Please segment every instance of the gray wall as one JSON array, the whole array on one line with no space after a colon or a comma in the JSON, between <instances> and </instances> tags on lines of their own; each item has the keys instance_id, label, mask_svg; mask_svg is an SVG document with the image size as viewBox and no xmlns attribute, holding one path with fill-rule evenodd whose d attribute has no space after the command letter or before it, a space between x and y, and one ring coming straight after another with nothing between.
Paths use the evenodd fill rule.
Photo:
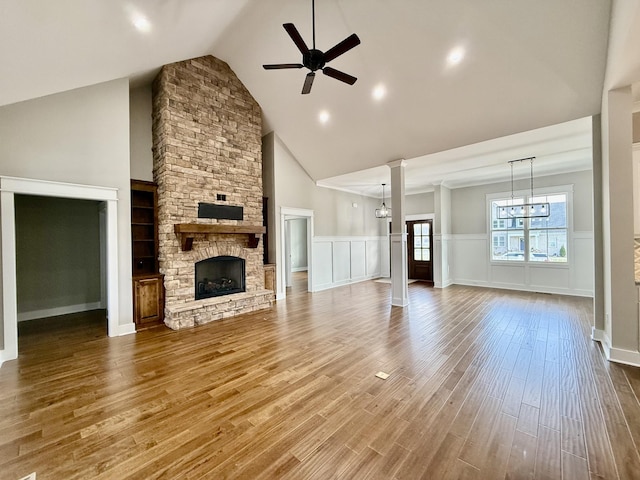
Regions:
<instances>
[{"instance_id":1,"label":"gray wall","mask_svg":"<svg viewBox=\"0 0 640 480\"><path fill-rule=\"evenodd\" d=\"M269 197L269 262L278 264L277 285L277 294L281 295L285 289L282 271L282 244L281 211L282 207L308 210L312 210L314 214L314 236L379 236L387 224L375 218L375 210L379 205L379 199L318 187L281 140L273 132L263 136L263 184L265 195Z\"/></svg>"},{"instance_id":2,"label":"gray wall","mask_svg":"<svg viewBox=\"0 0 640 480\"><path fill-rule=\"evenodd\" d=\"M117 221L118 227L119 321L120 325L132 323L131 254L130 202L129 84L127 79L121 79L6 106L0 108L0 174L10 176L114 188L118 189Z\"/></svg>"},{"instance_id":3,"label":"gray wall","mask_svg":"<svg viewBox=\"0 0 640 480\"><path fill-rule=\"evenodd\" d=\"M434 213L434 192L429 192L420 194L406 195L405 198L405 215L419 214L430 213ZM391 206L388 202L387 206Z\"/></svg>"},{"instance_id":4,"label":"gray wall","mask_svg":"<svg viewBox=\"0 0 640 480\"><path fill-rule=\"evenodd\" d=\"M263 138L263 162L268 165L272 156L274 166L271 178L274 193L276 214L281 207L309 209L314 211L315 236L376 236L380 234L380 221L375 218L375 210L379 205L379 200L360 195L319 187L315 183L300 165L294 156L277 136L272 133ZM271 172L265 172L266 177L270 176ZM268 177L265 181L265 187L268 182Z\"/></svg>"},{"instance_id":5,"label":"gray wall","mask_svg":"<svg viewBox=\"0 0 640 480\"><path fill-rule=\"evenodd\" d=\"M482 234L487 233L487 219L486 194L505 192L510 195L511 187L510 182L502 182L451 190L451 234ZM556 175L535 178L534 191L536 187L547 187L561 185L573 185L573 231L593 231L592 184L592 171L583 171L568 174ZM514 190L529 190L529 179L514 181Z\"/></svg>"},{"instance_id":6,"label":"gray wall","mask_svg":"<svg viewBox=\"0 0 640 480\"><path fill-rule=\"evenodd\" d=\"M291 265L292 269L297 270L305 269L308 267L307 254L307 223L306 219L293 219L288 220L289 224L291 239Z\"/></svg>"},{"instance_id":7,"label":"gray wall","mask_svg":"<svg viewBox=\"0 0 640 480\"><path fill-rule=\"evenodd\" d=\"M320 236L379 236L382 223L380 219L375 218L375 211L380 205L380 200L356 194L314 186L312 201L312 208L315 213L315 235Z\"/></svg>"},{"instance_id":8,"label":"gray wall","mask_svg":"<svg viewBox=\"0 0 640 480\"><path fill-rule=\"evenodd\" d=\"M80 306L100 301L100 245L99 216L98 209L101 202L20 195L15 195L17 287L18 313L30 312L72 306Z\"/></svg>"}]
</instances>

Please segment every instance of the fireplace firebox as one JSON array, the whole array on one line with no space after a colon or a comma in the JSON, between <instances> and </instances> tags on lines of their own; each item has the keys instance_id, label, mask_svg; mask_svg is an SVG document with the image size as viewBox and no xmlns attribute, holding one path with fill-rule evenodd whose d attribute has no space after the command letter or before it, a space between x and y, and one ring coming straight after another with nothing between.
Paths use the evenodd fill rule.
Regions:
<instances>
[{"instance_id":1,"label":"fireplace firebox","mask_svg":"<svg viewBox=\"0 0 640 480\"><path fill-rule=\"evenodd\" d=\"M239 257L227 256L217 256L197 262L195 265L195 299L198 300L206 298L245 292L245 260Z\"/></svg>"}]
</instances>

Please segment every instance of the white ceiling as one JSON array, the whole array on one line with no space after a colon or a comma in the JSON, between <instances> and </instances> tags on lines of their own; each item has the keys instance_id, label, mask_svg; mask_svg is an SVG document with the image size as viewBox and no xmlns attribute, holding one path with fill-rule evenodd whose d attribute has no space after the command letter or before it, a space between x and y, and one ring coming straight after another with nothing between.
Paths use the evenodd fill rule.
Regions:
<instances>
[{"instance_id":1,"label":"white ceiling","mask_svg":"<svg viewBox=\"0 0 640 480\"><path fill-rule=\"evenodd\" d=\"M508 181L511 177L511 168L508 161L536 156L533 162L534 177L592 169L592 123L591 116L568 122L452 149L442 152L422 156L407 160L405 168L405 194L414 194L433 191L435 185L443 185L452 188L457 188L502 181ZM321 180L316 183L321 186L377 197L382 196L382 183L386 183L385 192L389 195L390 169L385 165ZM530 178L530 162L515 163L513 165L513 179Z\"/></svg>"},{"instance_id":2,"label":"white ceiling","mask_svg":"<svg viewBox=\"0 0 640 480\"><path fill-rule=\"evenodd\" d=\"M311 0L0 0L0 106L126 76L137 82L147 81L161 65L210 53L227 62L263 108L266 131L274 130L314 180L340 188L354 189L374 195L388 172L385 163L401 158L408 159L408 190L422 191L441 181L452 187L504 177L508 159L536 155L536 170L541 173L585 168L590 139L586 138L589 120L570 122L599 112L605 75L610 9L609 0L391 0L316 0L317 48L326 50L355 31L363 43L332 62L331 66L359 77L354 87L319 74L310 95L300 95L305 70L264 71L262 63L300 62L300 54L281 25L293 21L307 43L311 44ZM625 56L638 56L631 27L640 24L638 1L623 9L615 68L625 65ZM458 66L447 67L446 55L455 46L464 46L467 55ZM152 30L144 35L132 26L131 17L138 14L148 17ZM381 82L389 93L382 102L373 102L370 91ZM330 122L321 126L316 117L323 108L331 114ZM362 170L366 172L341 179L332 178ZM557 124L565 124L555 129L535 130Z\"/></svg>"}]
</instances>

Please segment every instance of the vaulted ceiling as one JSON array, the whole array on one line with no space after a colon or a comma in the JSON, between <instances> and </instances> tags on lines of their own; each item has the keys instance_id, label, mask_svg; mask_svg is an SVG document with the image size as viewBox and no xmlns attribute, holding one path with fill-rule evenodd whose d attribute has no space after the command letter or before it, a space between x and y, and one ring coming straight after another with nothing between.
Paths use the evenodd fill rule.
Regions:
<instances>
[{"instance_id":1,"label":"vaulted ceiling","mask_svg":"<svg viewBox=\"0 0 640 480\"><path fill-rule=\"evenodd\" d=\"M263 108L266 132L273 129L313 179L331 185L331 178L371 168L379 173L353 180L351 184L377 184L387 176L385 163L401 158L427 169L415 174L424 185L446 181L439 172L447 170L452 185L465 183L452 174L467 171L476 176L483 167L506 166L504 155L492 155L492 149L501 148L496 138L520 139L528 156L548 155L547 164L579 162L575 158L533 146L528 135L510 136L568 122L569 130L588 128L588 121L569 122L599 113L606 69L611 6L608 0L482 0L316 0L317 48L324 51L355 31L363 43L332 62L330 66L359 77L353 87L319 74L309 95L300 94L306 70L265 71L261 64L300 62L301 55L281 25L292 21L311 45L311 0L16 0L0 0L0 106L11 103L127 76L136 84L148 81L161 65L210 53L228 63ZM621 51L627 49L639 12L635 0L630 24L621 25ZM452 65L446 60L453 48L465 51L460 63ZM384 85L387 95L378 101L371 98L374 87ZM132 25L135 19L147 18L146 33ZM322 110L330 115L325 125L317 119ZM550 130L547 145L563 134ZM583 162L585 145L574 145ZM478 152L468 145L480 145Z\"/></svg>"}]
</instances>

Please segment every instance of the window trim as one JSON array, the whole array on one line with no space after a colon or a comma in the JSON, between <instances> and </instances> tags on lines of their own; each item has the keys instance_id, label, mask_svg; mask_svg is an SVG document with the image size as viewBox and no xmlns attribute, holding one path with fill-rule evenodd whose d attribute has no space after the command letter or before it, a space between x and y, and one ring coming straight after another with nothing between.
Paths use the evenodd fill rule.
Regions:
<instances>
[{"instance_id":1,"label":"window trim","mask_svg":"<svg viewBox=\"0 0 640 480\"><path fill-rule=\"evenodd\" d=\"M492 212L491 205L494 200L502 200L511 198L512 193L511 191L486 194L486 219L488 256L489 264L493 266L496 265L550 268L570 268L573 263L573 200L574 184L562 185L542 187L535 187L533 197L548 195L566 194L567 198L566 204L567 208L566 216L567 220L566 233L567 231L567 261L562 263L558 262L538 262L529 260L526 257L522 260L493 260L493 249L492 232L494 231L492 223ZM513 196L527 198L531 195L531 191L527 189L513 190ZM524 222L523 229L525 236L526 245L528 246L528 233L531 231L527 225L528 222ZM545 230L543 229L532 229L535 230Z\"/></svg>"}]
</instances>

